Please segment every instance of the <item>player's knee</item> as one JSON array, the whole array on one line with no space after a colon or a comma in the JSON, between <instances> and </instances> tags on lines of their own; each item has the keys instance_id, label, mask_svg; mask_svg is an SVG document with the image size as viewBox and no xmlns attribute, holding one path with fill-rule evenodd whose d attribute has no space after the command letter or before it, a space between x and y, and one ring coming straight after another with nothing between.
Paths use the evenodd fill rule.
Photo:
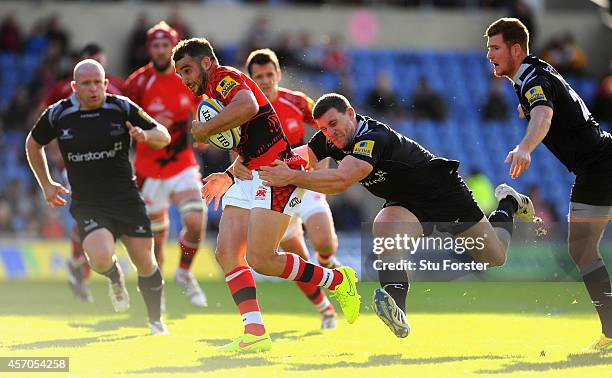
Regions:
<instances>
[{"instance_id":1,"label":"player's knee","mask_svg":"<svg viewBox=\"0 0 612 378\"><path fill-rule=\"evenodd\" d=\"M215 252L215 258L220 267L227 268L232 268L238 265L245 265L243 264L239 264L236 256L236 252L229 249L218 246Z\"/></svg>"},{"instance_id":2,"label":"player's knee","mask_svg":"<svg viewBox=\"0 0 612 378\"><path fill-rule=\"evenodd\" d=\"M321 255L325 256L333 254L336 252L338 245L338 241L336 235L313 235L310 239L312 243L315 250Z\"/></svg>"},{"instance_id":3,"label":"player's knee","mask_svg":"<svg viewBox=\"0 0 612 378\"><path fill-rule=\"evenodd\" d=\"M86 251L89 258L89 263L92 269L97 272L102 272L107 270L112 264L113 259L114 251L103 249L98 249L96 250Z\"/></svg>"},{"instance_id":4,"label":"player's knee","mask_svg":"<svg viewBox=\"0 0 612 378\"><path fill-rule=\"evenodd\" d=\"M189 241L195 242L199 242L201 237L203 225L203 219L201 215L202 214L192 213L187 216L183 218L185 235Z\"/></svg>"}]
</instances>

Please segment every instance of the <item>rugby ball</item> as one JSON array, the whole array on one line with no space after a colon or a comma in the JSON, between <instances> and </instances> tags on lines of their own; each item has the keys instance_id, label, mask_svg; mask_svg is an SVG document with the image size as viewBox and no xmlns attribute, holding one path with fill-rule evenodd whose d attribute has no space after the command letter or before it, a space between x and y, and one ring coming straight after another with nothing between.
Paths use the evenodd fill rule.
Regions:
<instances>
[{"instance_id":1,"label":"rugby ball","mask_svg":"<svg viewBox=\"0 0 612 378\"><path fill-rule=\"evenodd\" d=\"M226 150L230 150L234 148L239 144L240 138L240 128L238 127L233 129L227 130L217 134L210 136L208 143L219 149ZM211 98L207 98L198 104L197 115L197 121L205 123L221 112L223 108L223 104L219 101Z\"/></svg>"}]
</instances>

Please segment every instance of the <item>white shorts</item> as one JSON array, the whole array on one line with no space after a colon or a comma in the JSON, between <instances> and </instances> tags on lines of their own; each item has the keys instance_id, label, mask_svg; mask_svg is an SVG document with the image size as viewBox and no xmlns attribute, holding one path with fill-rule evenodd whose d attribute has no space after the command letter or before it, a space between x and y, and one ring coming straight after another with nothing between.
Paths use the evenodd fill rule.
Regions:
<instances>
[{"instance_id":1,"label":"white shorts","mask_svg":"<svg viewBox=\"0 0 612 378\"><path fill-rule=\"evenodd\" d=\"M282 242L302 233L302 224L306 222L313 215L319 213L327 213L331 215L331 211L327 202L325 194L320 193L308 190L304 190L302 201L298 206L296 213L292 218L282 240Z\"/></svg>"},{"instance_id":2,"label":"white shorts","mask_svg":"<svg viewBox=\"0 0 612 378\"><path fill-rule=\"evenodd\" d=\"M257 171L252 171L253 176L253 180L245 180L235 179L235 183L231 186L222 198L222 206L234 206L245 209L262 208L273 210L282 213L293 216L302 199L304 189L293 186L279 187L272 187L264 186Z\"/></svg>"},{"instance_id":3,"label":"white shorts","mask_svg":"<svg viewBox=\"0 0 612 378\"><path fill-rule=\"evenodd\" d=\"M193 166L185 169L176 175L169 178L163 179L146 178L143 183L140 191L145 201L146 209L148 214L154 214L169 208L170 198L172 194L189 190L194 190L199 193L202 187L201 180L201 176L197 167Z\"/></svg>"}]
</instances>

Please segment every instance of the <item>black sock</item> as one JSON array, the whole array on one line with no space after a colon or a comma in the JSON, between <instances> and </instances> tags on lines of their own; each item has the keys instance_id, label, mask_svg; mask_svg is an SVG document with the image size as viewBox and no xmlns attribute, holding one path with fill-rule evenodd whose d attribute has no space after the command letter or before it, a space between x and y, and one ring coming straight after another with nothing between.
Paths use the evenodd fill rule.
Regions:
<instances>
[{"instance_id":1,"label":"black sock","mask_svg":"<svg viewBox=\"0 0 612 378\"><path fill-rule=\"evenodd\" d=\"M518 209L518 204L516 200L512 197L508 196L500 201L496 210L492 212L488 218L493 227L503 228L509 232L512 236L513 226L513 216Z\"/></svg>"},{"instance_id":2,"label":"black sock","mask_svg":"<svg viewBox=\"0 0 612 378\"><path fill-rule=\"evenodd\" d=\"M107 271L100 274L102 274L108 278L112 283L120 283L121 281L121 274L116 261L114 259L112 267Z\"/></svg>"},{"instance_id":3,"label":"black sock","mask_svg":"<svg viewBox=\"0 0 612 378\"><path fill-rule=\"evenodd\" d=\"M394 300L400 309L405 313L406 303L406 298L410 287L407 274L405 271L387 270L378 270L380 285Z\"/></svg>"},{"instance_id":4,"label":"black sock","mask_svg":"<svg viewBox=\"0 0 612 378\"><path fill-rule=\"evenodd\" d=\"M603 262L603 260L599 259L584 270L582 277L588 292L598 314L602 325L602 333L608 337L612 337L612 292L609 274Z\"/></svg>"},{"instance_id":5,"label":"black sock","mask_svg":"<svg viewBox=\"0 0 612 378\"><path fill-rule=\"evenodd\" d=\"M146 277L138 276L138 288L142 295L147 308L148 317L150 322L159 321L161 316L161 301L163 286L163 281L160 270L158 269L150 276Z\"/></svg>"}]
</instances>

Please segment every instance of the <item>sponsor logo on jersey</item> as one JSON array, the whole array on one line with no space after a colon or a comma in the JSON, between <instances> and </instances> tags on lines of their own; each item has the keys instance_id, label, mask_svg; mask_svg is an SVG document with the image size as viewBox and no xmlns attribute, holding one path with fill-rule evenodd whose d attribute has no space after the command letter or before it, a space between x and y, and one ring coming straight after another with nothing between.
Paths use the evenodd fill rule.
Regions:
<instances>
[{"instance_id":1,"label":"sponsor logo on jersey","mask_svg":"<svg viewBox=\"0 0 612 378\"><path fill-rule=\"evenodd\" d=\"M353 152L355 154L361 155L369 157L372 157L372 152L374 147L375 141L371 140L363 140L354 145Z\"/></svg>"},{"instance_id":2,"label":"sponsor logo on jersey","mask_svg":"<svg viewBox=\"0 0 612 378\"><path fill-rule=\"evenodd\" d=\"M374 174L374 178L370 180L362 182L363 186L368 187L372 185L380 183L386 181L386 177L384 176L388 173L381 170L379 170Z\"/></svg>"},{"instance_id":3,"label":"sponsor logo on jersey","mask_svg":"<svg viewBox=\"0 0 612 378\"><path fill-rule=\"evenodd\" d=\"M215 91L219 92L224 99L228 96L232 89L238 85L238 83L229 76L225 76L218 84Z\"/></svg>"},{"instance_id":4,"label":"sponsor logo on jersey","mask_svg":"<svg viewBox=\"0 0 612 378\"><path fill-rule=\"evenodd\" d=\"M292 208L296 206L301 203L301 201L298 197L293 197L289 203L289 207Z\"/></svg>"},{"instance_id":5,"label":"sponsor logo on jersey","mask_svg":"<svg viewBox=\"0 0 612 378\"><path fill-rule=\"evenodd\" d=\"M117 151L122 150L122 142L120 141L115 143L113 149L104 151L99 151L83 153L74 153L70 152L67 156L70 162L85 162L102 160L116 157Z\"/></svg>"},{"instance_id":6,"label":"sponsor logo on jersey","mask_svg":"<svg viewBox=\"0 0 612 378\"><path fill-rule=\"evenodd\" d=\"M99 117L100 115L100 113L98 112L94 113L84 113L80 115L80 118L92 118Z\"/></svg>"},{"instance_id":7,"label":"sponsor logo on jersey","mask_svg":"<svg viewBox=\"0 0 612 378\"><path fill-rule=\"evenodd\" d=\"M61 129L62 134L61 135L59 138L61 140L66 140L74 138L72 137L74 136L70 134L71 130L69 128L67 129Z\"/></svg>"},{"instance_id":8,"label":"sponsor logo on jersey","mask_svg":"<svg viewBox=\"0 0 612 378\"><path fill-rule=\"evenodd\" d=\"M86 233L87 232L93 229L98 226L98 223L93 219L85 219L87 220L83 220L84 225L83 229Z\"/></svg>"},{"instance_id":9,"label":"sponsor logo on jersey","mask_svg":"<svg viewBox=\"0 0 612 378\"><path fill-rule=\"evenodd\" d=\"M547 101L546 97L541 86L534 86L534 87L528 90L525 94L525 96L528 101L530 106L532 106L535 102L543 100L543 101Z\"/></svg>"},{"instance_id":10,"label":"sponsor logo on jersey","mask_svg":"<svg viewBox=\"0 0 612 378\"><path fill-rule=\"evenodd\" d=\"M260 185L256 191L255 198L257 200L265 200L267 195L267 187Z\"/></svg>"},{"instance_id":11,"label":"sponsor logo on jersey","mask_svg":"<svg viewBox=\"0 0 612 378\"><path fill-rule=\"evenodd\" d=\"M111 128L110 135L113 136L121 135L125 133L126 131L121 123L117 123L111 122L110 127L111 125Z\"/></svg>"}]
</instances>

